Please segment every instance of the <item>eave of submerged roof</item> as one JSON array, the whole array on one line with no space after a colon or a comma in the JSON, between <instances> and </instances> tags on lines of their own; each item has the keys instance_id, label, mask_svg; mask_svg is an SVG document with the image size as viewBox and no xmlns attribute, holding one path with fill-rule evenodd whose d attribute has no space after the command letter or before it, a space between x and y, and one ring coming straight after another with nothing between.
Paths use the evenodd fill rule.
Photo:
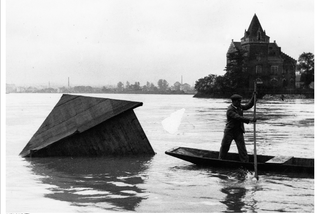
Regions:
<instances>
[{"instance_id":1,"label":"eave of submerged roof","mask_svg":"<svg viewBox=\"0 0 320 214\"><path fill-rule=\"evenodd\" d=\"M141 102L136 102L103 98L99 98L64 94L60 99L48 116L20 154L22 156L27 156L30 152L30 150L38 150L74 134L83 132L98 125L99 124L124 112L143 105Z\"/></svg>"}]
</instances>

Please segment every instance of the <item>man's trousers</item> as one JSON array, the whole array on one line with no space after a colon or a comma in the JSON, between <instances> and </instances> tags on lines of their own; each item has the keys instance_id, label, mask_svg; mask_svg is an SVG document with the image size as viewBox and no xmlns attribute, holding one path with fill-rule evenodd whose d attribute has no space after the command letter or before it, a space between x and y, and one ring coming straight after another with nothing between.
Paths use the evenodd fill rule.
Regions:
<instances>
[{"instance_id":1,"label":"man's trousers","mask_svg":"<svg viewBox=\"0 0 320 214\"><path fill-rule=\"evenodd\" d=\"M233 140L235 140L239 155L239 157L240 161L244 162L248 162L249 160L249 158L247 152L243 134L242 131L233 131L229 130L224 132L224 136L221 143L220 151L219 155L219 159L225 159L230 148L230 146Z\"/></svg>"}]
</instances>

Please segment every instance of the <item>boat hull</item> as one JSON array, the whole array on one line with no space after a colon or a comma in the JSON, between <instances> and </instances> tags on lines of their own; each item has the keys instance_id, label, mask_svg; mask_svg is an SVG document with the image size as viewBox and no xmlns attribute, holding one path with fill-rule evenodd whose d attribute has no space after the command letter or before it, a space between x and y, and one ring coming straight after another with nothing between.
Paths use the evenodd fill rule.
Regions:
<instances>
[{"instance_id":1,"label":"boat hull","mask_svg":"<svg viewBox=\"0 0 320 214\"><path fill-rule=\"evenodd\" d=\"M222 160L218 158L219 152L215 151L204 150L184 147L177 147L164 152L168 155L190 162L197 165L204 166L214 167L219 168L236 168L243 167L249 170L254 170L254 155L249 155L249 163L240 162L239 159L238 154L234 153L228 153L226 159ZM257 155L257 165L259 171L269 172L286 173L305 174L313 176L314 174L314 159L301 158L291 157L281 157L262 155Z\"/></svg>"}]
</instances>

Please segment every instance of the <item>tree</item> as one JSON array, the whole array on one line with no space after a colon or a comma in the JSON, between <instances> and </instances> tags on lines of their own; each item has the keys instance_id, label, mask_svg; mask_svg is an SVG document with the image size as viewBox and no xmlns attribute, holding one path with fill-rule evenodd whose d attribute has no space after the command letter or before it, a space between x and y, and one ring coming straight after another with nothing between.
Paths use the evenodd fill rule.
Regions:
<instances>
[{"instance_id":1,"label":"tree","mask_svg":"<svg viewBox=\"0 0 320 214\"><path fill-rule=\"evenodd\" d=\"M224 76L223 82L224 88L230 91L239 91L239 93L242 93L248 90L249 86L249 74L247 71L248 64L248 60L246 56L246 51L242 50L238 50L238 51L231 53L228 54L228 58L227 65L225 69L226 72Z\"/></svg>"},{"instance_id":2,"label":"tree","mask_svg":"<svg viewBox=\"0 0 320 214\"><path fill-rule=\"evenodd\" d=\"M158 81L158 86L160 91L166 91L167 90L169 85L167 81L162 79L161 79L159 80Z\"/></svg>"},{"instance_id":3,"label":"tree","mask_svg":"<svg viewBox=\"0 0 320 214\"><path fill-rule=\"evenodd\" d=\"M297 64L297 69L298 71L301 75L301 80L304 84L305 89L306 88L309 88L309 86L313 81L314 83L314 54L310 53L311 52L307 53L303 52L299 57Z\"/></svg>"},{"instance_id":4,"label":"tree","mask_svg":"<svg viewBox=\"0 0 320 214\"><path fill-rule=\"evenodd\" d=\"M130 88L130 84L128 80L126 83L126 90L129 90Z\"/></svg>"},{"instance_id":5,"label":"tree","mask_svg":"<svg viewBox=\"0 0 320 214\"><path fill-rule=\"evenodd\" d=\"M249 83L250 75L248 71L247 73L248 67L248 60L247 55L245 50L237 50L228 54L227 60L227 64L225 69L226 73L222 76L219 76L212 74L209 75L196 81L195 88L199 94L204 94L212 96L223 97L229 96L236 91L242 94L246 94L249 88Z\"/></svg>"},{"instance_id":6,"label":"tree","mask_svg":"<svg viewBox=\"0 0 320 214\"><path fill-rule=\"evenodd\" d=\"M117 85L117 90L119 91L123 91L124 89L124 84L121 82L120 81Z\"/></svg>"},{"instance_id":7,"label":"tree","mask_svg":"<svg viewBox=\"0 0 320 214\"><path fill-rule=\"evenodd\" d=\"M140 91L141 90L140 83L139 82L135 82L134 86L133 84L132 87L134 91Z\"/></svg>"},{"instance_id":8,"label":"tree","mask_svg":"<svg viewBox=\"0 0 320 214\"><path fill-rule=\"evenodd\" d=\"M209 74L209 75L202 78L197 81L196 81L195 85L195 89L199 92L207 94L214 93L215 79L216 81L217 76L213 74Z\"/></svg>"},{"instance_id":9,"label":"tree","mask_svg":"<svg viewBox=\"0 0 320 214\"><path fill-rule=\"evenodd\" d=\"M181 83L177 81L177 82L174 83L173 87L175 91L180 91L181 85Z\"/></svg>"},{"instance_id":10,"label":"tree","mask_svg":"<svg viewBox=\"0 0 320 214\"><path fill-rule=\"evenodd\" d=\"M146 86L147 89L149 90L151 87L151 83L147 81Z\"/></svg>"},{"instance_id":11,"label":"tree","mask_svg":"<svg viewBox=\"0 0 320 214\"><path fill-rule=\"evenodd\" d=\"M152 82L150 85L150 91L154 91L152 92L157 91L158 91L158 89Z\"/></svg>"}]
</instances>

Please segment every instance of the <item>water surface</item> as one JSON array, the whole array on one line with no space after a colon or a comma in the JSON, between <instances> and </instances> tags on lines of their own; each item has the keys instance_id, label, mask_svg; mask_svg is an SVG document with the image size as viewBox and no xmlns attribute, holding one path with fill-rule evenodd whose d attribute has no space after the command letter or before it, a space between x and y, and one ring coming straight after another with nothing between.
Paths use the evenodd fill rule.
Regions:
<instances>
[{"instance_id":1,"label":"water surface","mask_svg":"<svg viewBox=\"0 0 320 214\"><path fill-rule=\"evenodd\" d=\"M141 95L119 94L87 94L93 96L120 99L143 102L143 106L134 110L153 148L157 154L152 157L138 157L64 158L42 158L24 159L18 155L61 97L61 94L6 94L6 101L6 212L111 212L115 211L136 212L314 212L314 180L309 178L301 178L288 175L270 174L261 174L256 182L253 175L242 170L226 170L214 168L202 168L164 154L165 151L177 146L183 146L213 150L219 150L225 122L225 112L230 100L222 99L198 99L188 95ZM300 99L296 100L260 100L257 106L257 146L259 154L276 155L286 155L310 158L314 158L314 100ZM185 109L177 132L171 133L162 128L162 121L181 109ZM248 152L253 153L253 126L245 125L247 131L245 135ZM246 115L251 117L254 111L248 110ZM234 142L230 151L237 152Z\"/></svg>"}]
</instances>

